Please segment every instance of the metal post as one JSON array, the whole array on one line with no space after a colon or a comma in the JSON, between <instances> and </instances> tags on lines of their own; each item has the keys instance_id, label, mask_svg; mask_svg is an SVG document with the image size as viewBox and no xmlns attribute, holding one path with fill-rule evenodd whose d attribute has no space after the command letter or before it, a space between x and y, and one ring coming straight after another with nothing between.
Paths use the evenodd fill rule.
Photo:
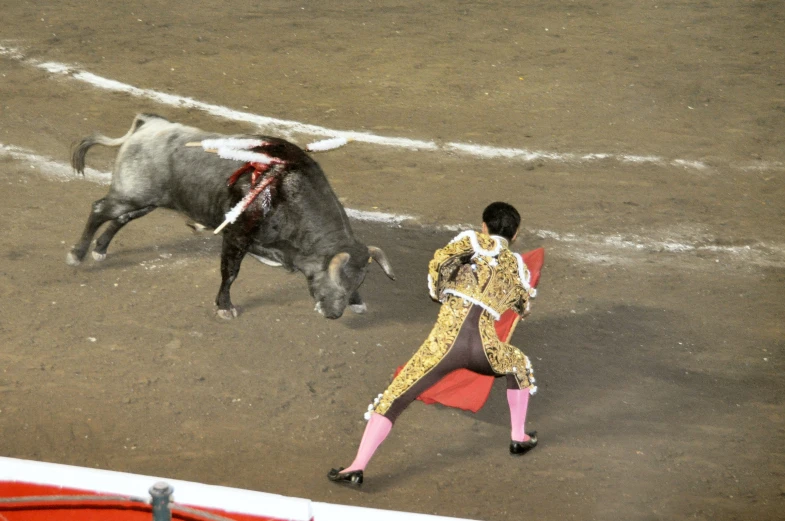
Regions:
<instances>
[{"instance_id":1,"label":"metal post","mask_svg":"<svg viewBox=\"0 0 785 521\"><path fill-rule=\"evenodd\" d=\"M154 484L149 490L149 492L152 498L152 507L153 521L171 521L172 517L169 505L173 488L165 482L161 481Z\"/></svg>"}]
</instances>

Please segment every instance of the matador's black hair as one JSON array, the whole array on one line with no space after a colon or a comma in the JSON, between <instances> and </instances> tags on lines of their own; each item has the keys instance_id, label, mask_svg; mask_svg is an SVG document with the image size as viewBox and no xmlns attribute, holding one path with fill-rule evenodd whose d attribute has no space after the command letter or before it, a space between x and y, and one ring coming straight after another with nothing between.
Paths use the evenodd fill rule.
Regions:
<instances>
[{"instance_id":1,"label":"matador's black hair","mask_svg":"<svg viewBox=\"0 0 785 521\"><path fill-rule=\"evenodd\" d=\"M519 227L521 220L520 214L512 205L502 202L494 202L487 206L483 212L482 217L483 222L487 225L488 230L491 235L498 235L504 237L510 242L515 235Z\"/></svg>"}]
</instances>

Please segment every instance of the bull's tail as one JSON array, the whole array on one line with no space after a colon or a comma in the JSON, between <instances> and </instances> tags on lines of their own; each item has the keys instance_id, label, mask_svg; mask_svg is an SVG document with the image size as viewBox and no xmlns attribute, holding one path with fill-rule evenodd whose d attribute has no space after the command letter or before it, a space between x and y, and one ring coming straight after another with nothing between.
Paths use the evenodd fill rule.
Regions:
<instances>
[{"instance_id":1,"label":"bull's tail","mask_svg":"<svg viewBox=\"0 0 785 521\"><path fill-rule=\"evenodd\" d=\"M153 119L164 119L159 116L151 114L138 114L135 118L128 132L122 137L113 139L96 133L81 140L73 149L71 156L71 165L76 172L84 175L85 163L85 157L89 149L96 144L112 147L116 147L120 146L124 143L141 127L147 122Z\"/></svg>"}]
</instances>

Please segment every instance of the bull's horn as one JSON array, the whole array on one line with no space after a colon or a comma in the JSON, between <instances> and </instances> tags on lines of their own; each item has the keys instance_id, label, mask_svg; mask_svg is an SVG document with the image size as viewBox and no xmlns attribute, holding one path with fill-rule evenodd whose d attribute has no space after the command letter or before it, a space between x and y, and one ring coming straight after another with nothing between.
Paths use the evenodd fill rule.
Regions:
<instances>
[{"instance_id":1,"label":"bull's horn","mask_svg":"<svg viewBox=\"0 0 785 521\"><path fill-rule=\"evenodd\" d=\"M390 279L395 280L395 276L393 272L392 268L386 256L383 251L379 248L374 246L369 246L368 249L370 255L372 259L376 261L382 268L385 273Z\"/></svg>"},{"instance_id":2,"label":"bull's horn","mask_svg":"<svg viewBox=\"0 0 785 521\"><path fill-rule=\"evenodd\" d=\"M335 255L330 262L328 269L328 273L332 281L337 285L341 285L341 272L343 268L350 259L350 254L345 252L340 252Z\"/></svg>"}]
</instances>

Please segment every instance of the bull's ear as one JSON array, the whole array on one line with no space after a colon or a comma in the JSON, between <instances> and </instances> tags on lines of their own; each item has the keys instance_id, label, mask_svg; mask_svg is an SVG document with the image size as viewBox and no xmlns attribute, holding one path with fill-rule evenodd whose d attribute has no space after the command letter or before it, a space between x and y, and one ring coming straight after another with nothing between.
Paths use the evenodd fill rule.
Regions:
<instances>
[{"instance_id":1,"label":"bull's ear","mask_svg":"<svg viewBox=\"0 0 785 521\"><path fill-rule=\"evenodd\" d=\"M382 268L385 273L391 280L395 280L395 276L393 272L392 268L386 256L383 251L379 248L374 246L369 246L368 249L370 255L372 259L376 261Z\"/></svg>"},{"instance_id":2,"label":"bull's ear","mask_svg":"<svg viewBox=\"0 0 785 521\"><path fill-rule=\"evenodd\" d=\"M333 257L330 262L328 269L328 273L331 280L337 285L341 285L341 272L344 266L346 265L350 258L350 254L345 252L340 252Z\"/></svg>"}]
</instances>

